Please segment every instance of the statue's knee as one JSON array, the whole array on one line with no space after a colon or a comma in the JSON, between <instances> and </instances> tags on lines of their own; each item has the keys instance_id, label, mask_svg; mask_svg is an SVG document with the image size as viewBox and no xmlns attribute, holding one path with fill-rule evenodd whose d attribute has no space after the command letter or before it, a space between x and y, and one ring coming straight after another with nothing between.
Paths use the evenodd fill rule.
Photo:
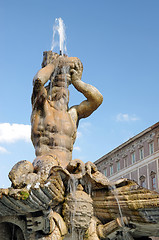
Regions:
<instances>
[{"instance_id":1,"label":"statue's knee","mask_svg":"<svg viewBox=\"0 0 159 240\"><path fill-rule=\"evenodd\" d=\"M34 172L38 174L37 175L41 178L41 180L45 181L48 177L51 169L53 166L58 166L58 160L56 156L50 155L45 155L37 157L36 157L33 162Z\"/></svg>"}]
</instances>

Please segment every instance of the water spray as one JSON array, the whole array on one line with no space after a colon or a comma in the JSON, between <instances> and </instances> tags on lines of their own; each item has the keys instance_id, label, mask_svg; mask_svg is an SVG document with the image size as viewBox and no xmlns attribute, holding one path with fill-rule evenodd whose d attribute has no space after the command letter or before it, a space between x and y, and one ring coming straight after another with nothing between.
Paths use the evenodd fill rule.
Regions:
<instances>
[{"instance_id":1,"label":"water spray","mask_svg":"<svg viewBox=\"0 0 159 240\"><path fill-rule=\"evenodd\" d=\"M56 18L55 20L55 24L53 26L53 36L51 50L52 52L56 46L59 46L60 51L59 55L63 55L65 50L66 53L66 40L65 29L65 25L62 19L63 18ZM58 38L58 40L55 39Z\"/></svg>"}]
</instances>

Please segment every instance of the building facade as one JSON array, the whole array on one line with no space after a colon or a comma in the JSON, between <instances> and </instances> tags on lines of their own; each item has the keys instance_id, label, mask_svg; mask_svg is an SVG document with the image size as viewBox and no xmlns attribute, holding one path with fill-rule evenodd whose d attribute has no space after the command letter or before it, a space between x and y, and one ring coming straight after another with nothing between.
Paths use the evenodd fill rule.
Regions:
<instances>
[{"instance_id":1,"label":"building facade","mask_svg":"<svg viewBox=\"0 0 159 240\"><path fill-rule=\"evenodd\" d=\"M102 172L110 181L115 181L121 178L127 178L136 181L138 184L151 190L159 191L159 132L159 121L157 123L148 128L119 146L96 161L94 162L98 168L98 170Z\"/></svg>"}]
</instances>

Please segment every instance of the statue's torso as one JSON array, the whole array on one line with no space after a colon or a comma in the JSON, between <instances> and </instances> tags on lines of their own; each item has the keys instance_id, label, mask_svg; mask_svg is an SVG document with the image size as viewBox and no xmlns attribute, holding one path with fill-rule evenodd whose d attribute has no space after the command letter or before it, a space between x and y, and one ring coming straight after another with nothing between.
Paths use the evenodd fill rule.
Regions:
<instances>
[{"instance_id":1,"label":"statue's torso","mask_svg":"<svg viewBox=\"0 0 159 240\"><path fill-rule=\"evenodd\" d=\"M36 150L36 155L39 156L49 154L53 154L62 159L64 157L68 163L71 160L72 156L73 144L75 140L76 136L76 124L72 119L70 113L67 111L61 111L56 109L52 106L50 105L48 101L47 100L43 108L44 109L35 110L33 111L32 116L32 141L34 146Z\"/></svg>"}]
</instances>

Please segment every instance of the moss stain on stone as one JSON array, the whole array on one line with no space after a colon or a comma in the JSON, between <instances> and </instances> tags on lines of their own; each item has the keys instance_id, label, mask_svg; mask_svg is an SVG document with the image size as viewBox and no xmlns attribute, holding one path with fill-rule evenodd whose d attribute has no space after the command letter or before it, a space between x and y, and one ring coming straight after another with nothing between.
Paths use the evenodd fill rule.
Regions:
<instances>
[{"instance_id":1,"label":"moss stain on stone","mask_svg":"<svg viewBox=\"0 0 159 240\"><path fill-rule=\"evenodd\" d=\"M21 198L22 200L26 200L29 196L29 193L24 191L22 191L20 192Z\"/></svg>"}]
</instances>

